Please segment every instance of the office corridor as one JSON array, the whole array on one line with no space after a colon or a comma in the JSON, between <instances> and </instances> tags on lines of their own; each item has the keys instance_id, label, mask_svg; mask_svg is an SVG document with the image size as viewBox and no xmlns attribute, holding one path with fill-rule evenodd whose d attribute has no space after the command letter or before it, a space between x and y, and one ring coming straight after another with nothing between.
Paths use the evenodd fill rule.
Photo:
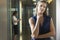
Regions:
<instances>
[{"instance_id":1,"label":"office corridor","mask_svg":"<svg viewBox=\"0 0 60 40\"><path fill-rule=\"evenodd\" d=\"M0 40L12 40L14 34L12 34L12 17L11 17L13 12L16 11L17 11L18 15L17 18L22 19L19 21L18 28L19 26L18 30L19 28L19 33L17 37L17 40L31 40L31 34L30 27L28 21L29 18L34 15L35 17L36 13L35 11L36 11L35 7L36 9L36 2L39 0L1 0L0 3ZM51 16L53 18L55 27L56 29L56 0L53 0L52 3L51 2L48 6L47 14ZM52 40L56 40L55 36L53 39L52 37ZM46 1L48 0L44 0ZM59 0L57 0L57 1L58 1Z\"/></svg>"}]
</instances>

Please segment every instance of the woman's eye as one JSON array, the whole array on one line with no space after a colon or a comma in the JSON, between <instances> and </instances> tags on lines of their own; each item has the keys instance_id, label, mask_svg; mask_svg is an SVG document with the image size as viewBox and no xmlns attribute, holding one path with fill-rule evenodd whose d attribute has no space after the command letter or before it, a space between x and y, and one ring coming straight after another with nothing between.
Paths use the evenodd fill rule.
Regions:
<instances>
[{"instance_id":1,"label":"woman's eye","mask_svg":"<svg viewBox=\"0 0 60 40\"><path fill-rule=\"evenodd\" d=\"M41 5L40 7L46 8L46 7Z\"/></svg>"},{"instance_id":2,"label":"woman's eye","mask_svg":"<svg viewBox=\"0 0 60 40\"><path fill-rule=\"evenodd\" d=\"M42 5L39 6L42 7Z\"/></svg>"},{"instance_id":3,"label":"woman's eye","mask_svg":"<svg viewBox=\"0 0 60 40\"><path fill-rule=\"evenodd\" d=\"M46 8L45 5L44 8Z\"/></svg>"}]
</instances>

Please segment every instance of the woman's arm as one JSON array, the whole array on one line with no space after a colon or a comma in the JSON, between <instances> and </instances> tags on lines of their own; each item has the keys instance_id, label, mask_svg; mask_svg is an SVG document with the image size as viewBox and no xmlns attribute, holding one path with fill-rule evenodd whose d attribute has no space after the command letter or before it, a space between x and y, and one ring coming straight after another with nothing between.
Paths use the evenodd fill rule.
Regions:
<instances>
[{"instance_id":1,"label":"woman's arm","mask_svg":"<svg viewBox=\"0 0 60 40\"><path fill-rule=\"evenodd\" d=\"M14 20L14 22L19 22L19 18L18 20Z\"/></svg>"},{"instance_id":2,"label":"woman's arm","mask_svg":"<svg viewBox=\"0 0 60 40\"><path fill-rule=\"evenodd\" d=\"M38 18L35 25L34 22L33 18L30 18L29 21L30 26L32 35L30 36L37 38L39 31L39 22Z\"/></svg>"},{"instance_id":3,"label":"woman's arm","mask_svg":"<svg viewBox=\"0 0 60 40\"><path fill-rule=\"evenodd\" d=\"M55 36L55 26L54 26L52 18L51 17L50 26L50 32L42 35L39 35L38 38L49 38L47 37Z\"/></svg>"}]
</instances>

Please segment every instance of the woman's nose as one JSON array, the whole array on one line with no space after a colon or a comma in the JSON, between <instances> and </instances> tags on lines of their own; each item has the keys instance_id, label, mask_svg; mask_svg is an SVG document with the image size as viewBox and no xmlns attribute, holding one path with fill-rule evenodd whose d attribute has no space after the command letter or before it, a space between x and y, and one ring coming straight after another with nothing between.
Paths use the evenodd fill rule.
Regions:
<instances>
[{"instance_id":1,"label":"woman's nose","mask_svg":"<svg viewBox=\"0 0 60 40\"><path fill-rule=\"evenodd\" d=\"M43 10L45 8L41 7L40 10Z\"/></svg>"}]
</instances>

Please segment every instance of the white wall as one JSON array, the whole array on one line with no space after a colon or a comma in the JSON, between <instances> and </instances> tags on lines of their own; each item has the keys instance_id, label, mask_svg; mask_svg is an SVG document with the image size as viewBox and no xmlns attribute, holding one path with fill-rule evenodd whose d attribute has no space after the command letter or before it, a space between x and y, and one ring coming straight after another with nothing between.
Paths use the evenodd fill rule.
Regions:
<instances>
[{"instance_id":1,"label":"white wall","mask_svg":"<svg viewBox=\"0 0 60 40\"><path fill-rule=\"evenodd\" d=\"M60 0L56 0L56 40L60 40Z\"/></svg>"}]
</instances>

